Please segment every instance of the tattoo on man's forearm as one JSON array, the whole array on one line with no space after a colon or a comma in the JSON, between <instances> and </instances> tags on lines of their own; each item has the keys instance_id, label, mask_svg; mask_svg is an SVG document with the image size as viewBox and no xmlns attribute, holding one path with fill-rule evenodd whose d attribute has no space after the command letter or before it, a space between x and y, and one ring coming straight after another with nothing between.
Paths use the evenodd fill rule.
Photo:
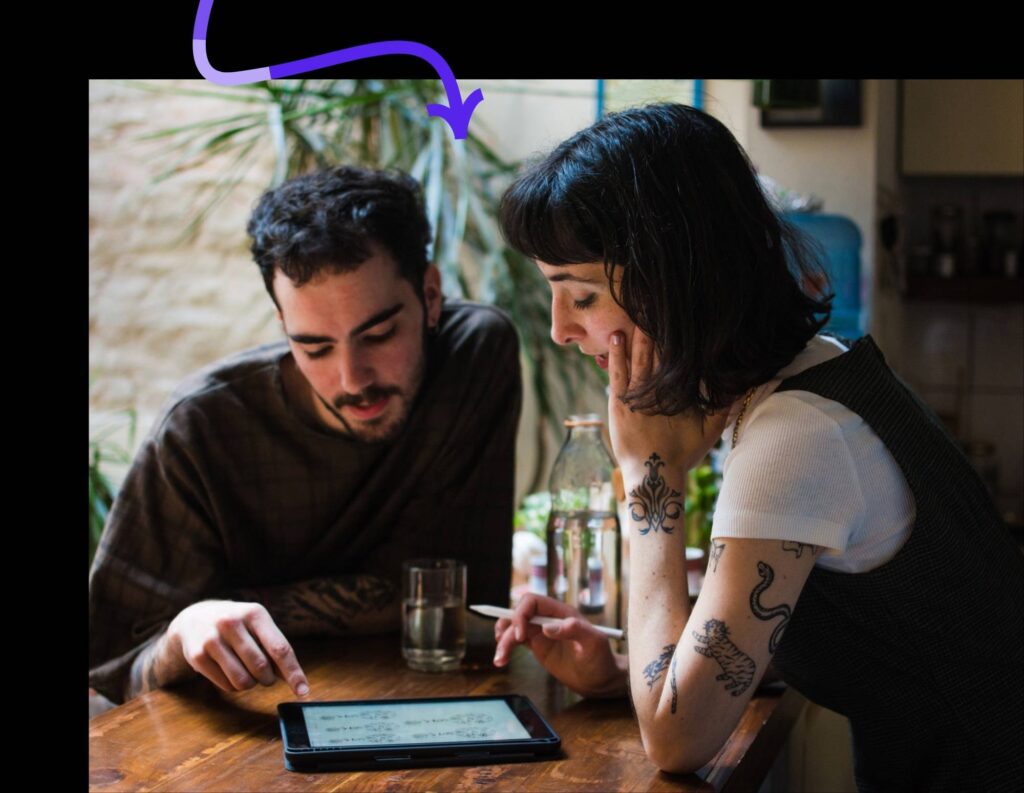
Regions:
<instances>
[{"instance_id":1,"label":"tattoo on man's forearm","mask_svg":"<svg viewBox=\"0 0 1024 793\"><path fill-rule=\"evenodd\" d=\"M334 578L315 579L290 585L257 590L254 598L266 608L280 629L287 635L345 635L351 628L351 623L355 618L383 610L396 602L397 589L390 581L367 575L351 575Z\"/></svg>"},{"instance_id":2,"label":"tattoo on man's forearm","mask_svg":"<svg viewBox=\"0 0 1024 793\"><path fill-rule=\"evenodd\" d=\"M145 648L133 663L129 671L129 685L128 689L125 693L125 699L129 699L141 693L143 687L145 658L143 656Z\"/></svg>"},{"instance_id":3,"label":"tattoo on man's forearm","mask_svg":"<svg viewBox=\"0 0 1024 793\"><path fill-rule=\"evenodd\" d=\"M711 539L712 545L709 562L714 564L712 572L717 572L717 566L725 548L725 543L719 543Z\"/></svg>"},{"instance_id":4,"label":"tattoo on man's forearm","mask_svg":"<svg viewBox=\"0 0 1024 793\"><path fill-rule=\"evenodd\" d=\"M810 549L812 556L816 556L823 550L823 546L819 546L792 541L782 541L782 550L794 552L797 558L801 558L805 549Z\"/></svg>"},{"instance_id":5,"label":"tattoo on man's forearm","mask_svg":"<svg viewBox=\"0 0 1024 793\"><path fill-rule=\"evenodd\" d=\"M660 656L645 667L643 671L647 684L650 690L669 664L675 650L676 644L670 644L664 646L663 650Z\"/></svg>"},{"instance_id":6,"label":"tattoo on man's forearm","mask_svg":"<svg viewBox=\"0 0 1024 793\"><path fill-rule=\"evenodd\" d=\"M752 684L756 671L756 665L752 658L744 653L730 640L728 627L722 620L710 619L704 625L704 634L693 631L693 637L702 644L693 646L694 651L716 661L722 669L722 673L716 676L716 680L727 681L725 689L735 696L739 696Z\"/></svg>"},{"instance_id":7,"label":"tattoo on man's forearm","mask_svg":"<svg viewBox=\"0 0 1024 793\"><path fill-rule=\"evenodd\" d=\"M150 653L145 665L146 667L146 676L147 686L150 691L159 688L159 684L156 672L155 653Z\"/></svg>"},{"instance_id":8,"label":"tattoo on man's forearm","mask_svg":"<svg viewBox=\"0 0 1024 793\"><path fill-rule=\"evenodd\" d=\"M750 607L752 612L758 619L767 621L782 616L782 621L776 626L769 640L769 652L774 654L784 631L790 619L792 611L790 605L782 604L768 608L764 607L760 601L761 594L770 587L774 579L773 567L760 560L757 565L758 573L762 580L755 586L750 595Z\"/></svg>"},{"instance_id":9,"label":"tattoo on man's forearm","mask_svg":"<svg viewBox=\"0 0 1024 793\"><path fill-rule=\"evenodd\" d=\"M675 714L677 710L677 704L678 698L676 674L677 660L677 656L674 655L673 658L670 671L670 683L672 691L671 708L671 713Z\"/></svg>"},{"instance_id":10,"label":"tattoo on man's forearm","mask_svg":"<svg viewBox=\"0 0 1024 793\"><path fill-rule=\"evenodd\" d=\"M155 667L155 649L160 640L158 639L145 646L134 661L129 671L129 688L124 698L129 699L156 689L160 687L157 679Z\"/></svg>"},{"instance_id":11,"label":"tattoo on man's forearm","mask_svg":"<svg viewBox=\"0 0 1024 793\"><path fill-rule=\"evenodd\" d=\"M647 523L638 531L642 535L661 530L668 534L673 532L675 525L666 525L665 520L677 520L683 513L683 504L677 499L681 494L669 486L658 470L666 465L657 453L653 453L645 463L648 471L641 483L630 492L630 497L635 500L629 503L632 520Z\"/></svg>"}]
</instances>

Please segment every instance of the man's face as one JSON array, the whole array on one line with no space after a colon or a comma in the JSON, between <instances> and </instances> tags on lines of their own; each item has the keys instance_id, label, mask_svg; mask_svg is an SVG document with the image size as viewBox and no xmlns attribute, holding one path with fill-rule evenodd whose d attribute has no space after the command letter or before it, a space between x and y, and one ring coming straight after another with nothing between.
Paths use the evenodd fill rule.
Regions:
<instances>
[{"instance_id":1,"label":"man's face","mask_svg":"<svg viewBox=\"0 0 1024 793\"><path fill-rule=\"evenodd\" d=\"M325 425L345 432L362 441L376 442L392 440L401 431L421 384L425 366L425 331L439 322L441 304L439 271L430 266L424 280L425 305L417 296L411 284L400 276L397 264L387 252L379 249L354 270L342 273L323 272L298 288L278 269L272 284L279 308L279 314L297 366L313 393L313 408Z\"/></svg>"}]
</instances>

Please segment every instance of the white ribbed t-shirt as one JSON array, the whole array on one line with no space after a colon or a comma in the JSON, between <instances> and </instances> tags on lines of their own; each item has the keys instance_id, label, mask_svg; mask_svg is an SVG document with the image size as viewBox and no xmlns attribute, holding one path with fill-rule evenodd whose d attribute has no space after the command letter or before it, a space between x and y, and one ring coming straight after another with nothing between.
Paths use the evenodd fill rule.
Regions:
<instances>
[{"instance_id":1,"label":"white ribbed t-shirt","mask_svg":"<svg viewBox=\"0 0 1024 793\"><path fill-rule=\"evenodd\" d=\"M733 430L740 407L735 406L722 439L728 452L723 465L723 481L713 517L712 537L786 540L826 547L816 561L817 566L849 573L871 570L892 558L908 538L915 518L915 504L905 478L887 448L862 418L836 402L805 391L774 391L782 380L843 353L847 348L831 338L816 336L774 379L757 388L747 408L735 448L731 448Z\"/></svg>"}]
</instances>

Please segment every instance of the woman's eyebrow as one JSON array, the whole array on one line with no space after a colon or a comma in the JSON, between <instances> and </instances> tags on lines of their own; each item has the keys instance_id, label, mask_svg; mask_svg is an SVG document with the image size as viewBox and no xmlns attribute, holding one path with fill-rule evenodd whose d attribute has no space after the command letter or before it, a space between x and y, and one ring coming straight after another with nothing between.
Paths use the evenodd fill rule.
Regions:
<instances>
[{"instance_id":1,"label":"woman's eyebrow","mask_svg":"<svg viewBox=\"0 0 1024 793\"><path fill-rule=\"evenodd\" d=\"M571 281L576 282L592 284L599 283L598 279L589 278L578 276L568 273L559 273L546 278L551 282Z\"/></svg>"}]
</instances>

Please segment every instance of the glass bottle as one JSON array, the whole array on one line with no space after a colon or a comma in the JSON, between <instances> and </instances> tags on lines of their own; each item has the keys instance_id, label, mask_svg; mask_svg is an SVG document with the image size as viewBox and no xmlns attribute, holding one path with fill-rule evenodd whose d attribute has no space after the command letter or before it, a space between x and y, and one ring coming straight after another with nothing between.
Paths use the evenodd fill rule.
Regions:
<instances>
[{"instance_id":1,"label":"glass bottle","mask_svg":"<svg viewBox=\"0 0 1024 793\"><path fill-rule=\"evenodd\" d=\"M549 481L551 508L547 529L547 594L573 605L594 624L621 628L623 624L621 588L622 579L621 532L613 484L614 464L602 437L603 421L595 414L573 415L563 422L568 429L566 439L553 465Z\"/></svg>"}]
</instances>

